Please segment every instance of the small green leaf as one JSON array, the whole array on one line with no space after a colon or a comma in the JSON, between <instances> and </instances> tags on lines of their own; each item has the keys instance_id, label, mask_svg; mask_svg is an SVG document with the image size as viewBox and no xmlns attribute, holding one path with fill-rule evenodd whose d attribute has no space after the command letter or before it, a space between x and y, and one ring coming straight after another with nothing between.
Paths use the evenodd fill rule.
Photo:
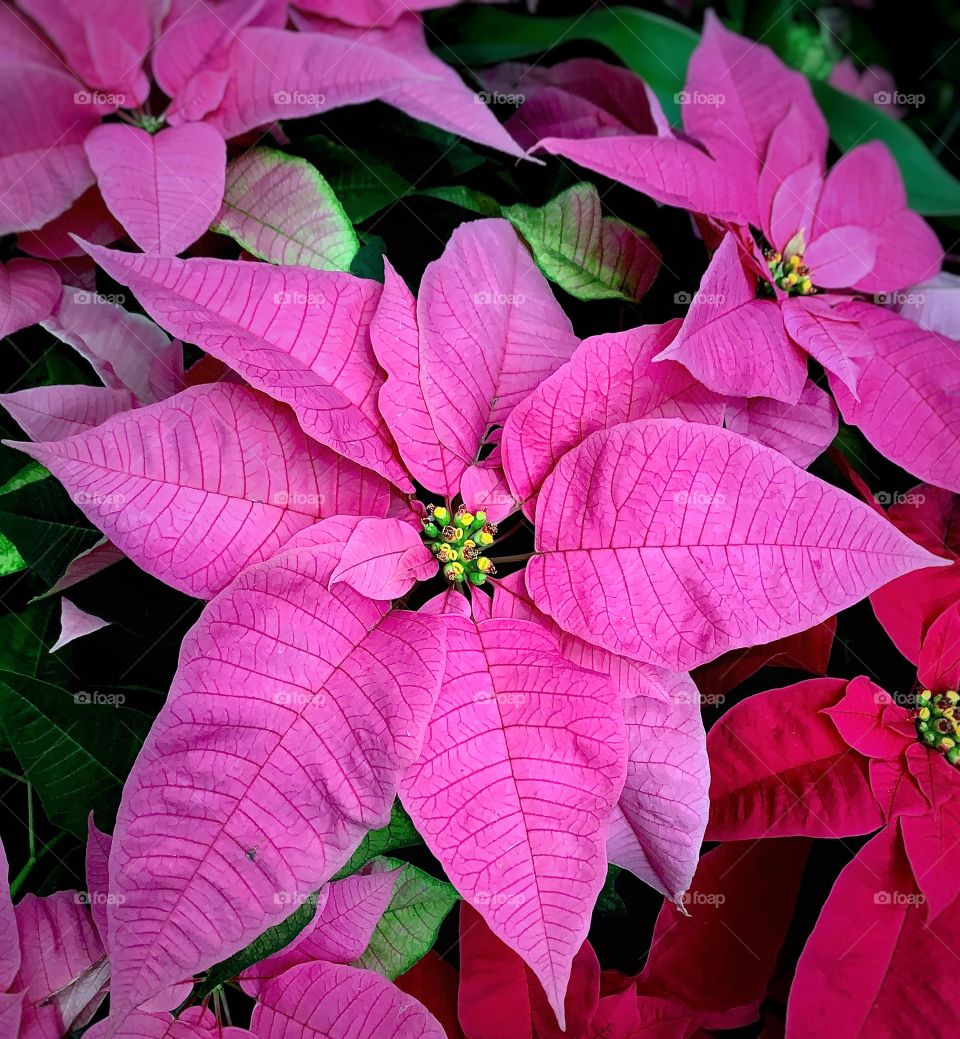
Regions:
<instances>
[{"instance_id":1,"label":"small green leaf","mask_svg":"<svg viewBox=\"0 0 960 1039\"><path fill-rule=\"evenodd\" d=\"M441 200L484 217L493 217L500 216L501 210L500 204L492 197L484 193L462 185L453 185L419 190L416 194Z\"/></svg>"},{"instance_id":2,"label":"small green leaf","mask_svg":"<svg viewBox=\"0 0 960 1039\"><path fill-rule=\"evenodd\" d=\"M352 224L332 188L310 162L274 149L262 147L253 149L232 162L227 170L223 206L212 230L231 236L246 250L259 258L276 264L301 265L323 270L348 270L360 246Z\"/></svg>"},{"instance_id":3,"label":"small green leaf","mask_svg":"<svg viewBox=\"0 0 960 1039\"><path fill-rule=\"evenodd\" d=\"M247 946L232 956L210 968L202 981L196 983L183 1006L199 1003L218 987L236 977L247 969L290 945L296 939L312 920L316 911L317 898L313 893L289 916L279 923L268 929Z\"/></svg>"},{"instance_id":4,"label":"small green leaf","mask_svg":"<svg viewBox=\"0 0 960 1039\"><path fill-rule=\"evenodd\" d=\"M452 884L431 876L414 866L391 858L375 859L375 868L383 870L401 868L389 906L378 923L368 947L354 965L375 971L393 980L416 964L433 946L441 925L459 897Z\"/></svg>"},{"instance_id":5,"label":"small green leaf","mask_svg":"<svg viewBox=\"0 0 960 1039\"><path fill-rule=\"evenodd\" d=\"M412 185L387 164L371 156L362 154L319 135L299 141L298 146L316 165L331 186L351 220L358 223L377 213L412 191Z\"/></svg>"},{"instance_id":6,"label":"small green leaf","mask_svg":"<svg viewBox=\"0 0 960 1039\"><path fill-rule=\"evenodd\" d=\"M594 913L604 916L626 916L628 911L626 904L616 890L616 880L621 870L619 866L609 864L605 883L597 898Z\"/></svg>"},{"instance_id":7,"label":"small green leaf","mask_svg":"<svg viewBox=\"0 0 960 1039\"><path fill-rule=\"evenodd\" d=\"M86 835L88 814L93 809L101 823L112 818L119 801L123 783L150 726L149 716L123 706L126 695L121 689L72 693L60 686L11 671L0 672L0 724L27 780L34 786L50 821L82 838Z\"/></svg>"},{"instance_id":8,"label":"small green leaf","mask_svg":"<svg viewBox=\"0 0 960 1039\"><path fill-rule=\"evenodd\" d=\"M612 216L602 216L599 196L593 184L583 183L572 186L541 208L515 204L502 211L530 246L537 264L545 276L576 298L583 300L612 299L638 300L647 291L659 268L659 253L643 232Z\"/></svg>"},{"instance_id":9,"label":"small green leaf","mask_svg":"<svg viewBox=\"0 0 960 1039\"><path fill-rule=\"evenodd\" d=\"M412 822L397 799L392 807L390 821L385 827L368 832L348 862L336 875L333 879L339 879L356 873L367 863L378 856L405 848L419 845L423 843Z\"/></svg>"},{"instance_id":10,"label":"small green leaf","mask_svg":"<svg viewBox=\"0 0 960 1039\"><path fill-rule=\"evenodd\" d=\"M28 483L0 496L0 532L14 545L30 568L48 585L54 584L63 574L72 560L101 540L102 535L90 525L57 480L49 477Z\"/></svg>"}]
</instances>

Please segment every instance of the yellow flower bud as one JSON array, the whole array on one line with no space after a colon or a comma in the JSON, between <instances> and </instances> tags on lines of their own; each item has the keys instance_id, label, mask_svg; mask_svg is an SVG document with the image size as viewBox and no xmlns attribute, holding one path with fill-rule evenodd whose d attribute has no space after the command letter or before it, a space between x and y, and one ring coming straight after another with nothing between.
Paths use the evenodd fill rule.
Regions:
<instances>
[{"instance_id":1,"label":"yellow flower bud","mask_svg":"<svg viewBox=\"0 0 960 1039\"><path fill-rule=\"evenodd\" d=\"M435 520L442 524L446 524L449 518L449 513L447 509L441 506L435 509L433 515Z\"/></svg>"},{"instance_id":2,"label":"yellow flower bud","mask_svg":"<svg viewBox=\"0 0 960 1039\"><path fill-rule=\"evenodd\" d=\"M465 527L469 526L475 521L475 516L469 512L465 512L460 515L458 523Z\"/></svg>"},{"instance_id":3,"label":"yellow flower bud","mask_svg":"<svg viewBox=\"0 0 960 1039\"><path fill-rule=\"evenodd\" d=\"M482 530L477 536L477 541L480 545L485 546L492 544L494 540L493 535Z\"/></svg>"},{"instance_id":4,"label":"yellow flower bud","mask_svg":"<svg viewBox=\"0 0 960 1039\"><path fill-rule=\"evenodd\" d=\"M491 562L488 558L484 557L479 557L476 562L477 567L480 571L485 572L489 570L491 566Z\"/></svg>"}]
</instances>

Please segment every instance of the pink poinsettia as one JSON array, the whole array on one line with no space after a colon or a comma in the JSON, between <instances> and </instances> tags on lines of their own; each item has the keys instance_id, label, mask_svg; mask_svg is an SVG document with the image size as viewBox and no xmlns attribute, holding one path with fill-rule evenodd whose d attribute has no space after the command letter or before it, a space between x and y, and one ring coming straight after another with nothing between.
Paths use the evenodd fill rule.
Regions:
<instances>
[{"instance_id":1,"label":"pink poinsettia","mask_svg":"<svg viewBox=\"0 0 960 1039\"><path fill-rule=\"evenodd\" d=\"M111 1007L119 1020L155 995L243 947L339 870L367 830L384 824L396 793L458 891L535 974L562 1028L568 982L610 860L623 864L675 901L690 884L705 823L707 774L698 696L685 672L725 651L805 631L898 575L944 562L905 537L879 513L802 470L779 451L719 426L724 405L678 365L641 363L669 334L654 326L578 343L546 282L506 220L481 220L460 227L413 294L388 267L385 287L347 274L262 263L174 258L87 248L109 275L128 285L158 324L233 367L245 381L200 385L112 417L75 437L20 446L58 476L90 519L135 563L183 592L212 599L184 644L174 685L126 784L110 858ZM486 595L497 529L467 489L477 468L495 474L492 505L521 502L537 521L533 556ZM326 991L313 963L294 966L298 983L263 987L278 1001ZM442 572L448 589L429 599L414 586ZM413 500L416 486L440 501Z\"/></svg>"},{"instance_id":2,"label":"pink poinsettia","mask_svg":"<svg viewBox=\"0 0 960 1039\"><path fill-rule=\"evenodd\" d=\"M0 145L0 233L20 232L27 252L65 257L77 254L56 221L77 201L68 230L105 243L117 236L110 213L144 251L174 256L195 242L216 218L223 196L226 139L286 119L378 99L477 142L518 155L521 151L491 113L448 67L429 53L418 14L394 12L382 23L386 10L370 4L358 23L343 4L303 4L325 17L298 16L299 32L287 28L287 2L227 0L164 4L153 0L65 3L56 0L20 0L0 6L0 91L12 121ZM170 101L161 115L150 114L151 78ZM95 182L109 213L85 194Z\"/></svg>"},{"instance_id":3,"label":"pink poinsettia","mask_svg":"<svg viewBox=\"0 0 960 1039\"><path fill-rule=\"evenodd\" d=\"M700 216L706 240L717 246L679 334L659 355L685 365L700 383L719 393L744 398L767 397L782 405L776 426L805 430L797 458L812 458L828 443L836 416L828 399L809 400L808 356L826 368L841 415L898 465L932 483L958 491L960 474L951 432L958 418L956 343L937 330L922 329L876 306L887 294L933 277L943 254L933 230L909 209L900 173L886 146L874 141L855 148L826 170L827 128L805 79L779 62L766 48L731 33L709 15L701 42L691 60L686 88L680 95L685 133L675 132L653 114L646 129L617 122L611 101L604 106L616 131L599 119L576 119L584 100L565 103L571 119L557 118L537 146Z\"/></svg>"}]
</instances>

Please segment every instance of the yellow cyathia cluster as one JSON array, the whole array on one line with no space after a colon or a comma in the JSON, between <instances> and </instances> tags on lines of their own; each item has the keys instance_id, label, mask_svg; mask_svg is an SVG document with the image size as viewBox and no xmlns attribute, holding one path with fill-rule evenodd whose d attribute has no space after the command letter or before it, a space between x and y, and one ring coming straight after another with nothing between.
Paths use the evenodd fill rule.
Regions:
<instances>
[{"instance_id":1,"label":"yellow cyathia cluster","mask_svg":"<svg viewBox=\"0 0 960 1039\"><path fill-rule=\"evenodd\" d=\"M917 695L917 703L912 713L920 741L925 745L943 754L951 765L957 765L960 759L960 694L952 689L938 694L925 689Z\"/></svg>"},{"instance_id":2,"label":"yellow cyathia cluster","mask_svg":"<svg viewBox=\"0 0 960 1039\"><path fill-rule=\"evenodd\" d=\"M496 524L487 522L486 515L482 510L472 515L462 504L452 516L447 508L428 504L426 517L422 520L424 540L442 565L444 575L450 583L465 582L478 586L485 584L487 576L492 576L497 572L491 561L482 554L493 543L497 530Z\"/></svg>"},{"instance_id":3,"label":"yellow cyathia cluster","mask_svg":"<svg viewBox=\"0 0 960 1039\"><path fill-rule=\"evenodd\" d=\"M778 251L770 250L765 253L765 257L771 272L772 279L777 286L792 295L807 295L815 293L815 288L811 280L809 267L804 266L800 253L794 253L785 259Z\"/></svg>"}]
</instances>

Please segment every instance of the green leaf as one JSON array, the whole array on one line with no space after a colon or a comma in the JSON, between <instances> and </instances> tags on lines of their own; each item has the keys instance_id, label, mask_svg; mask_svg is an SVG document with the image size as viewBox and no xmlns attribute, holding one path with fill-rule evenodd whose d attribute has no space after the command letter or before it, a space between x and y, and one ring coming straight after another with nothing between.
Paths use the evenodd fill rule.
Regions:
<instances>
[{"instance_id":1,"label":"green leaf","mask_svg":"<svg viewBox=\"0 0 960 1039\"><path fill-rule=\"evenodd\" d=\"M48 585L54 584L63 574L72 560L101 540L102 535L90 525L57 480L48 477L28 484L0 496L0 532L14 545L30 568Z\"/></svg>"},{"instance_id":2,"label":"green leaf","mask_svg":"<svg viewBox=\"0 0 960 1039\"><path fill-rule=\"evenodd\" d=\"M26 569L27 565L13 543L4 535L0 533L0 577L8 576Z\"/></svg>"},{"instance_id":3,"label":"green leaf","mask_svg":"<svg viewBox=\"0 0 960 1039\"><path fill-rule=\"evenodd\" d=\"M267 930L247 946L232 956L210 968L202 981L197 982L183 1006L198 1003L218 987L234 978L247 969L290 945L301 933L312 920L316 912L317 896L311 893L290 916Z\"/></svg>"},{"instance_id":4,"label":"green leaf","mask_svg":"<svg viewBox=\"0 0 960 1039\"><path fill-rule=\"evenodd\" d=\"M278 264L297 264L323 270L348 270L360 246L354 228L331 186L309 161L269 148L254 148L229 164L222 211L211 229L230 236L249 252L263 260Z\"/></svg>"},{"instance_id":5,"label":"green leaf","mask_svg":"<svg viewBox=\"0 0 960 1039\"><path fill-rule=\"evenodd\" d=\"M416 830L413 823L397 799L392 806L390 821L385 827L368 832L345 866L337 873L334 879L340 879L356 872L373 859L386 853L422 844L422 839Z\"/></svg>"},{"instance_id":6,"label":"green leaf","mask_svg":"<svg viewBox=\"0 0 960 1039\"><path fill-rule=\"evenodd\" d=\"M449 46L454 57L468 64L487 64L540 54L572 40L588 40L605 46L652 87L671 122L679 123L679 106L674 98L684 87L687 64L699 38L692 30L658 15L625 7L607 7L569 18L535 18L490 8L474 8L444 24L445 38L455 41ZM914 132L873 105L847 95L820 81L811 84L829 125L832 138L845 151L866 140L877 139L886 142L901 168L911 207L922 214L940 216L960 214L960 182L939 163Z\"/></svg>"},{"instance_id":7,"label":"green leaf","mask_svg":"<svg viewBox=\"0 0 960 1039\"><path fill-rule=\"evenodd\" d=\"M298 146L314 162L331 186L350 219L358 223L377 213L412 191L412 185L385 162L337 143L321 135L299 141Z\"/></svg>"},{"instance_id":8,"label":"green leaf","mask_svg":"<svg viewBox=\"0 0 960 1039\"><path fill-rule=\"evenodd\" d=\"M597 190L591 183L580 183L566 190L541 208L519 204L505 208L503 212L531 248L536 262L543 274L578 300L612 299L636 300L642 297L654 279L659 268L659 255L644 233L612 216L602 216L600 200Z\"/></svg>"},{"instance_id":9,"label":"green leaf","mask_svg":"<svg viewBox=\"0 0 960 1039\"><path fill-rule=\"evenodd\" d=\"M69 649L52 655L47 648L56 641L60 630L60 610L59 601L47 600L30 605L19 613L8 612L0 616L0 672L10 672L30 678L36 678L66 687L73 675L68 663Z\"/></svg>"},{"instance_id":10,"label":"green leaf","mask_svg":"<svg viewBox=\"0 0 960 1039\"><path fill-rule=\"evenodd\" d=\"M417 195L438 199L485 217L496 217L501 215L501 206L495 199L484 193L462 185L440 187L423 189L416 192Z\"/></svg>"},{"instance_id":11,"label":"green leaf","mask_svg":"<svg viewBox=\"0 0 960 1039\"><path fill-rule=\"evenodd\" d=\"M87 832L87 816L92 809L101 821L112 819L120 798L123 783L149 728L149 716L123 706L126 695L122 690L101 690L72 694L63 687L9 671L0 673L0 724L27 780L34 786L50 821L82 838Z\"/></svg>"},{"instance_id":12,"label":"green leaf","mask_svg":"<svg viewBox=\"0 0 960 1039\"><path fill-rule=\"evenodd\" d=\"M595 913L604 916L626 916L628 911L625 903L616 890L616 879L621 871L620 867L610 864L608 868L607 875L604 885L599 894L595 906Z\"/></svg>"},{"instance_id":13,"label":"green leaf","mask_svg":"<svg viewBox=\"0 0 960 1039\"><path fill-rule=\"evenodd\" d=\"M389 906L377 925L368 948L354 965L377 972L393 980L416 964L434 944L441 925L459 897L453 886L446 881L435 878L414 866L391 858L375 859L375 867L382 870L401 868Z\"/></svg>"}]
</instances>

